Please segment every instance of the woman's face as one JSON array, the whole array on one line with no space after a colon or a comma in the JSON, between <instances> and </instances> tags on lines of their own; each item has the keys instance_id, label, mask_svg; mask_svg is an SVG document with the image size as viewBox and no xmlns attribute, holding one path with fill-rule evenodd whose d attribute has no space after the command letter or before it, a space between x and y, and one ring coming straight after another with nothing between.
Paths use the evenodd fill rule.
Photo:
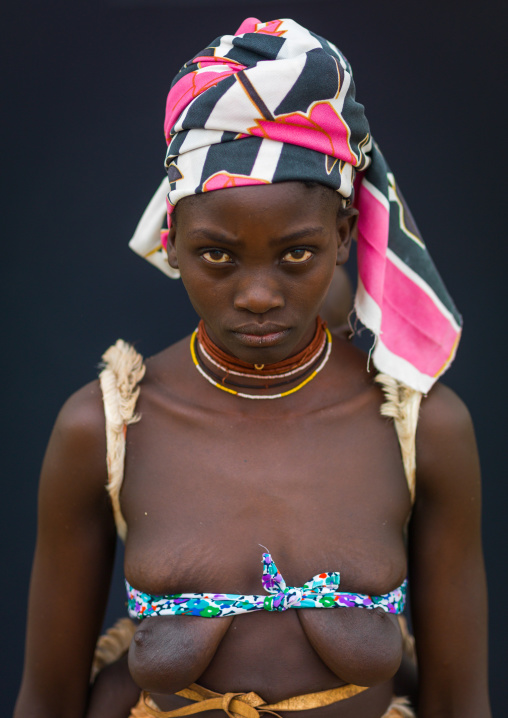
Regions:
<instances>
[{"instance_id":1,"label":"woman's face","mask_svg":"<svg viewBox=\"0 0 508 718\"><path fill-rule=\"evenodd\" d=\"M315 330L315 320L329 287L336 264L345 262L349 253L353 217L341 217L339 194L325 187L308 188L301 181L232 188L184 198L179 203L168 241L169 264L178 268L193 306L205 323L209 335L221 349L248 363L274 363L298 352L309 343Z\"/></svg>"}]
</instances>

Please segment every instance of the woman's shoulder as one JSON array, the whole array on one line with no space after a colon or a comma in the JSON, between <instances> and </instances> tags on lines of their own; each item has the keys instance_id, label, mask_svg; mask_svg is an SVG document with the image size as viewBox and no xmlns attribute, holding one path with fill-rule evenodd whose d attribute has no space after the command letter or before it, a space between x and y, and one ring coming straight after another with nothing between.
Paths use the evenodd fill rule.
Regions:
<instances>
[{"instance_id":1,"label":"woman's shoulder","mask_svg":"<svg viewBox=\"0 0 508 718\"><path fill-rule=\"evenodd\" d=\"M465 403L453 390L441 382L437 382L426 397L422 398L418 429L420 439L424 444L434 443L444 437L453 438L460 438L471 434L474 430L471 416Z\"/></svg>"},{"instance_id":2,"label":"woman's shoulder","mask_svg":"<svg viewBox=\"0 0 508 718\"><path fill-rule=\"evenodd\" d=\"M189 335L169 345L160 351L145 358L145 363L147 370L147 374L149 373L153 376L163 373L173 372L177 372L184 366L190 362L190 343L191 335Z\"/></svg>"},{"instance_id":3,"label":"woman's shoulder","mask_svg":"<svg viewBox=\"0 0 508 718\"><path fill-rule=\"evenodd\" d=\"M443 384L438 382L422 401L416 439L417 477L417 486L427 489L429 493L443 497L449 492L451 496L476 492L480 474L475 435L472 419L467 406L453 390Z\"/></svg>"},{"instance_id":4,"label":"woman's shoulder","mask_svg":"<svg viewBox=\"0 0 508 718\"><path fill-rule=\"evenodd\" d=\"M60 410L53 428L44 459L41 475L41 496L47 499L44 503L51 507L56 500L68 510L73 505L105 505L105 495L104 487L107 483L106 442L105 422L101 391L99 381L95 380L82 387L67 399Z\"/></svg>"},{"instance_id":5,"label":"woman's shoulder","mask_svg":"<svg viewBox=\"0 0 508 718\"><path fill-rule=\"evenodd\" d=\"M55 425L54 431L59 439L86 444L92 441L103 440L105 435L105 421L101 387L97 378L79 389L68 398L60 409Z\"/></svg>"},{"instance_id":6,"label":"woman's shoulder","mask_svg":"<svg viewBox=\"0 0 508 718\"><path fill-rule=\"evenodd\" d=\"M136 393L134 404L144 372L144 361L133 345L119 339L107 348L103 353L99 376L71 394L61 407L55 422L48 447L49 455L59 457L73 459L75 464L85 465L90 476L99 476L98 483L103 486L107 479L106 450L106 410L109 406L109 419L115 421L118 408L124 413L126 395ZM117 421L122 421L120 412Z\"/></svg>"},{"instance_id":7,"label":"woman's shoulder","mask_svg":"<svg viewBox=\"0 0 508 718\"><path fill-rule=\"evenodd\" d=\"M105 496L104 487L108 482L107 460L107 443L108 429L121 431L125 425L136 419L139 392L150 396L154 391L158 393L178 385L182 360L182 346L185 342L178 342L145 360L134 345L119 339L108 347L103 353L99 376L76 391L64 402L57 416L47 449L43 476L62 477L62 483L71 474L79 477L78 482L84 491L98 492Z\"/></svg>"},{"instance_id":8,"label":"woman's shoulder","mask_svg":"<svg viewBox=\"0 0 508 718\"><path fill-rule=\"evenodd\" d=\"M153 354L147 356L143 355L136 344L119 338L102 354L101 372L98 380L84 387L71 397L70 401L80 403L85 407L87 400L87 393L96 394L97 388L102 401L109 387L111 392L116 391L124 395L139 388L143 392L150 388L161 389L163 385L177 385L186 369L188 349L190 337L186 337Z\"/></svg>"}]
</instances>

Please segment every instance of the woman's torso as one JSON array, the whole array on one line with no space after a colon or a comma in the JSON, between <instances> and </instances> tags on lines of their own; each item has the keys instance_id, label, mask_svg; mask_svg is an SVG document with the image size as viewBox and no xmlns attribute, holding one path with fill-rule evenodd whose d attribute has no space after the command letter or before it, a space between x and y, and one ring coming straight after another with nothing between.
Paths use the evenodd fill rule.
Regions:
<instances>
[{"instance_id":1,"label":"woman's torso","mask_svg":"<svg viewBox=\"0 0 508 718\"><path fill-rule=\"evenodd\" d=\"M183 343L150 360L138 404L141 422L129 428L121 504L128 526L125 559L126 577L133 586L155 595L207 591L237 594L261 594L261 545L268 548L288 585L299 586L321 571L340 571L340 590L381 595L399 586L407 574L404 529L411 506L394 426L379 415L382 394L365 371L365 356L340 340L335 343L330 369L298 394L283 400L252 402L224 395L195 376ZM196 681L219 693L256 691L268 702L349 683L376 687L354 698L354 709L374 718L382 713L391 693L390 680L401 659L401 639L396 618L378 609L292 609L282 613L257 612L230 618L205 618L185 616L151 617L141 623L129 659L134 676L165 710L180 706L183 699L170 695ZM351 699L318 711L321 717L351 715Z\"/></svg>"}]
</instances>

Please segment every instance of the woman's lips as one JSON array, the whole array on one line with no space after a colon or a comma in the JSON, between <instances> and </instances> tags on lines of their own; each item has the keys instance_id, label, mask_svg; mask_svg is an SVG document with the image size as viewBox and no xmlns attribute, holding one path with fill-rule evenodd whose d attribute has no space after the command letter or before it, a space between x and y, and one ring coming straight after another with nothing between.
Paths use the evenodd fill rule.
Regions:
<instances>
[{"instance_id":1,"label":"woman's lips","mask_svg":"<svg viewBox=\"0 0 508 718\"><path fill-rule=\"evenodd\" d=\"M259 333L259 329L257 329L256 333L252 333L248 330L238 330L233 332L236 338L243 344L247 346L258 347L264 347L276 345L282 341L289 332L289 329L285 329L269 330L265 333Z\"/></svg>"}]
</instances>

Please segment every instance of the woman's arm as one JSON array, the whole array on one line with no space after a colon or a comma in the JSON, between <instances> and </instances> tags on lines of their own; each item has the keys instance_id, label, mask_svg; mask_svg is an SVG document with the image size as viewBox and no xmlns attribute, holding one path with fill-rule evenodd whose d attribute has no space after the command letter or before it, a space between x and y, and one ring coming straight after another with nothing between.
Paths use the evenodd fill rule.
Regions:
<instances>
[{"instance_id":1,"label":"woman's arm","mask_svg":"<svg viewBox=\"0 0 508 718\"><path fill-rule=\"evenodd\" d=\"M451 390L439 384L423 402L417 437L417 458L416 501L410 525L410 569L411 603L419 666L419 718L490 718L490 714L487 679L487 609L485 577L481 541L481 498L480 471L473 426L467 409Z\"/></svg>"},{"instance_id":2,"label":"woman's arm","mask_svg":"<svg viewBox=\"0 0 508 718\"><path fill-rule=\"evenodd\" d=\"M114 522L105 486L107 482L105 428L100 388L97 381L76 393L63 407L53 430L43 464L39 494L38 531L30 590L25 663L21 688L14 714L15 718L83 718L86 709L90 668L97 636L101 627L107 599L116 541Z\"/></svg>"}]
</instances>

